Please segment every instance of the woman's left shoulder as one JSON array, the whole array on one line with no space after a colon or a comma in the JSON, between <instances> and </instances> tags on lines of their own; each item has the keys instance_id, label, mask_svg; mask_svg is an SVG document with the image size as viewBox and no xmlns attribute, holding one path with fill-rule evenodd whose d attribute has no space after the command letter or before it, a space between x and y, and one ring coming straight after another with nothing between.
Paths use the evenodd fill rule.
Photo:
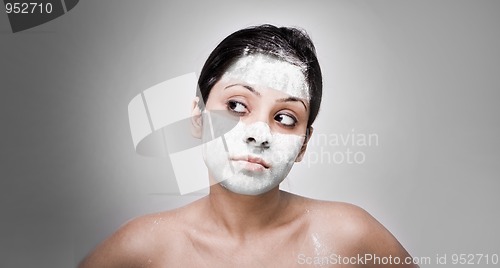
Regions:
<instances>
[{"instance_id":1,"label":"woman's left shoulder","mask_svg":"<svg viewBox=\"0 0 500 268\"><path fill-rule=\"evenodd\" d=\"M362 234L366 232L373 232L374 228L378 228L382 226L372 215L362 208L356 205L348 203L335 201L327 201L311 199L308 199L306 203L306 209L314 218L318 220L318 223L322 224L330 228L341 228L345 231L353 232L356 234Z\"/></svg>"},{"instance_id":2,"label":"woman's left shoulder","mask_svg":"<svg viewBox=\"0 0 500 268\"><path fill-rule=\"evenodd\" d=\"M402 259L410 256L404 248L388 229L387 229L369 213L361 207L349 203L329 201L309 200L310 206L311 219L314 227L337 244L341 244L347 252L363 254L369 254L381 256L396 256ZM408 265L403 267L416 267L418 266Z\"/></svg>"},{"instance_id":3,"label":"woman's left shoulder","mask_svg":"<svg viewBox=\"0 0 500 268\"><path fill-rule=\"evenodd\" d=\"M364 209L356 205L350 203L335 201L328 201L320 200L294 195L294 198L300 201L296 202L305 213L312 227L316 230L322 230L334 233L337 238L342 237L348 237L352 240L360 240L379 239L383 237L387 237L391 238L392 236L388 230L368 212Z\"/></svg>"}]
</instances>

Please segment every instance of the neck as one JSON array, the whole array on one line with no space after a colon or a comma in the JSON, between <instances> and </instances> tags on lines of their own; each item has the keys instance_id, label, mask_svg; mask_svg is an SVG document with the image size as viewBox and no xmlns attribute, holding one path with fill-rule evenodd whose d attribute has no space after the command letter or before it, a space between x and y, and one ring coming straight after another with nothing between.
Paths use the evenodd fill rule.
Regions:
<instances>
[{"instance_id":1,"label":"neck","mask_svg":"<svg viewBox=\"0 0 500 268\"><path fill-rule=\"evenodd\" d=\"M209 209L211 213L212 217L216 224L226 229L230 235L241 238L257 233L281 224L286 220L285 215L286 208L289 202L288 195L277 188L263 194L255 196L236 194L226 189L218 184L211 186L208 198Z\"/></svg>"}]
</instances>

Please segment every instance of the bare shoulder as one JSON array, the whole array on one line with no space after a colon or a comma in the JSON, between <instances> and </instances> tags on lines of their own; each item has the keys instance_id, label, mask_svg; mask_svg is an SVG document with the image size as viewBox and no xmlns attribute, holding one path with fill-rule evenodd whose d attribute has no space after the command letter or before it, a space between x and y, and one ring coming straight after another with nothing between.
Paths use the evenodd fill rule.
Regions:
<instances>
[{"instance_id":1,"label":"bare shoulder","mask_svg":"<svg viewBox=\"0 0 500 268\"><path fill-rule=\"evenodd\" d=\"M375 256L388 256L397 257L402 260L410 256L404 248L394 236L378 221L369 213L365 210L355 205L341 202L323 201L309 199L305 202L311 221L311 231L322 234L325 240L336 245L336 251L341 252L345 255L368 254ZM401 265L401 267L418 267L410 265ZM390 267L400 267L396 265Z\"/></svg>"},{"instance_id":2,"label":"bare shoulder","mask_svg":"<svg viewBox=\"0 0 500 268\"><path fill-rule=\"evenodd\" d=\"M342 202L314 200L315 199L304 198L304 208L310 219L312 227L317 230L326 230L334 235L338 238L343 237L348 237L352 240L362 239L367 235L375 231L380 231L385 228L371 215L365 210L355 205Z\"/></svg>"},{"instance_id":3,"label":"bare shoulder","mask_svg":"<svg viewBox=\"0 0 500 268\"><path fill-rule=\"evenodd\" d=\"M132 219L123 225L114 233L94 249L79 265L80 268L93 267L143 267L149 264L166 252L173 254L181 247L184 240L182 231L183 221L183 216L188 208L187 207L174 210L146 215Z\"/></svg>"},{"instance_id":4,"label":"bare shoulder","mask_svg":"<svg viewBox=\"0 0 500 268\"><path fill-rule=\"evenodd\" d=\"M329 228L333 227L337 229L341 230L349 235L364 234L367 232L371 232L383 226L371 215L365 210L358 206L351 204L342 202L328 201L311 200L311 211L314 216L321 220L318 224ZM333 226L332 223L336 223Z\"/></svg>"}]
</instances>

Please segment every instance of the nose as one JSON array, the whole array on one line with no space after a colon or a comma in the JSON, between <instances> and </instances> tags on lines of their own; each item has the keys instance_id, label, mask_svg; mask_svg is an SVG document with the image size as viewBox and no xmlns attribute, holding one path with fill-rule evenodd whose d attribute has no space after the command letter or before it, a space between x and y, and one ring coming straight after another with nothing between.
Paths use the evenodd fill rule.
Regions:
<instances>
[{"instance_id":1,"label":"nose","mask_svg":"<svg viewBox=\"0 0 500 268\"><path fill-rule=\"evenodd\" d=\"M249 145L256 147L267 148L271 145L271 137L272 139L271 131L269 125L263 122L255 122L247 127L245 130L244 141L246 143Z\"/></svg>"}]
</instances>

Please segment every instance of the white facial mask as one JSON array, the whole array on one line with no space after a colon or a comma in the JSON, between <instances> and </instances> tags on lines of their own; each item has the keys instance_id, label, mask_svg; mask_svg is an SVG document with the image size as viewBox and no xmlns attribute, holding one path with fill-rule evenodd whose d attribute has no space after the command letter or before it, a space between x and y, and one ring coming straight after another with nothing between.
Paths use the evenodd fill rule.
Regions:
<instances>
[{"instance_id":1,"label":"white facial mask","mask_svg":"<svg viewBox=\"0 0 500 268\"><path fill-rule=\"evenodd\" d=\"M265 54L258 53L245 56L239 59L229 67L225 74L222 76L221 80L228 79L234 79L246 82L251 85L258 85L281 91L293 97L302 98L310 102L310 94L302 68L298 66Z\"/></svg>"},{"instance_id":2,"label":"white facial mask","mask_svg":"<svg viewBox=\"0 0 500 268\"><path fill-rule=\"evenodd\" d=\"M220 138L211 140L210 133L209 124L204 124L203 137L203 158L213 179L214 179L227 189L235 193L247 195L257 195L262 194L278 186L286 177L299 153L304 141L304 136L288 134L271 133L269 126L265 123L261 122L257 122L247 125L240 121L232 130L224 134L224 140Z\"/></svg>"}]
</instances>

